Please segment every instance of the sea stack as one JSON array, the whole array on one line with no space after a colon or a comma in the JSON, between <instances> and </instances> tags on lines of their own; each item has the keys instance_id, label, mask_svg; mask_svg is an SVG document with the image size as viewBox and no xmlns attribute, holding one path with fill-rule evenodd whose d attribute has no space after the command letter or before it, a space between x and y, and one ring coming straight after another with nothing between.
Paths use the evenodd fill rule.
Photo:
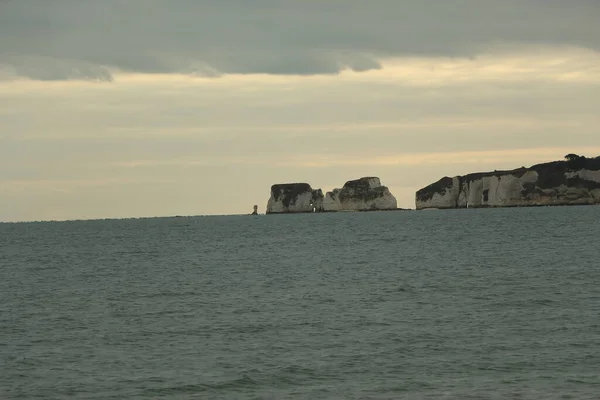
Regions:
<instances>
[{"instance_id":1,"label":"sea stack","mask_svg":"<svg viewBox=\"0 0 600 400\"><path fill-rule=\"evenodd\" d=\"M311 186L307 183L286 183L284 184L276 184L271 187L271 195L267 204L266 214L281 213L308 213L322 210L323 192L319 189L313 190Z\"/></svg>"},{"instance_id":2,"label":"sea stack","mask_svg":"<svg viewBox=\"0 0 600 400\"><path fill-rule=\"evenodd\" d=\"M347 181L341 189L335 189L331 192L327 192L323 204L324 211L357 211L380 210L393 210L397 209L397 200L391 193L388 188L382 185L378 177L364 177L359 179Z\"/></svg>"},{"instance_id":3,"label":"sea stack","mask_svg":"<svg viewBox=\"0 0 600 400\"><path fill-rule=\"evenodd\" d=\"M397 200L391 193L388 188L382 185L378 177L364 177L355 180L347 181L341 189L335 189L324 196L322 189L314 189L307 183L294 183L276 184L271 187L271 195L267 204L266 214L350 211L397 210Z\"/></svg>"}]
</instances>

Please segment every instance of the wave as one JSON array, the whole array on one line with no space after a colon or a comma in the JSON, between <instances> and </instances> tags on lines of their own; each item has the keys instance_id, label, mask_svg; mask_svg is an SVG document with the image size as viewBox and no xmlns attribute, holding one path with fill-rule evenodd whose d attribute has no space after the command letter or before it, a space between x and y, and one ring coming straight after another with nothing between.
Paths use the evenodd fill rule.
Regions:
<instances>
[{"instance_id":1,"label":"wave","mask_svg":"<svg viewBox=\"0 0 600 400\"><path fill-rule=\"evenodd\" d=\"M187 394L198 394L215 391L236 390L244 390L257 387L259 383L244 373L242 376L232 379L217 383L205 383L189 384L144 390L144 395L151 396L157 396Z\"/></svg>"}]
</instances>

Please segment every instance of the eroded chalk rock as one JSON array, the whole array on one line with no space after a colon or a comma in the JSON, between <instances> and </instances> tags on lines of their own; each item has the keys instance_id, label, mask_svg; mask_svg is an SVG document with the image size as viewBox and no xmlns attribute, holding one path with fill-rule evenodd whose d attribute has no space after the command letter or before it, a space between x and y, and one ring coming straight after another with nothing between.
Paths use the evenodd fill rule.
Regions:
<instances>
[{"instance_id":1,"label":"eroded chalk rock","mask_svg":"<svg viewBox=\"0 0 600 400\"><path fill-rule=\"evenodd\" d=\"M382 185L379 178L375 177L365 177L355 180L347 181L341 189L335 189L331 192L327 192L323 201L323 211L356 211L379 210L386 210L397 209L397 200L391 193L388 188Z\"/></svg>"},{"instance_id":2,"label":"eroded chalk rock","mask_svg":"<svg viewBox=\"0 0 600 400\"><path fill-rule=\"evenodd\" d=\"M524 167L509 171L499 171L470 174L451 178L445 177L434 183L419 190L416 194L416 209L440 209L457 208L500 207L558 205L600 204L600 157L590 158L574 156L569 161L557 161L535 165L529 168Z\"/></svg>"},{"instance_id":3,"label":"eroded chalk rock","mask_svg":"<svg viewBox=\"0 0 600 400\"><path fill-rule=\"evenodd\" d=\"M308 183L287 183L285 184L276 184L271 187L271 195L268 201L266 212L267 214L278 213L306 213L322 210L323 194L320 189L313 190Z\"/></svg>"},{"instance_id":4,"label":"eroded chalk rock","mask_svg":"<svg viewBox=\"0 0 600 400\"><path fill-rule=\"evenodd\" d=\"M286 213L330 212L341 211L356 211L393 210L397 209L397 201L388 188L382 185L378 177L365 177L355 180L347 181L341 189L335 189L324 196L321 189L314 189L307 183L296 183L276 184L271 187L271 195L267 204L266 214Z\"/></svg>"}]
</instances>

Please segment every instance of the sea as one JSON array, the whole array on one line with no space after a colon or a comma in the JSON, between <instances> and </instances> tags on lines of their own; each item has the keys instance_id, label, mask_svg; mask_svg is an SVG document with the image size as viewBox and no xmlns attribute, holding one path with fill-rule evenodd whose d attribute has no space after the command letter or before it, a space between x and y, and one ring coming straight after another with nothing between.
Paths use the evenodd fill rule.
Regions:
<instances>
[{"instance_id":1,"label":"sea","mask_svg":"<svg viewBox=\"0 0 600 400\"><path fill-rule=\"evenodd\" d=\"M0 400L15 399L600 399L600 206L557 207L241 216L213 216L0 224Z\"/></svg>"}]
</instances>

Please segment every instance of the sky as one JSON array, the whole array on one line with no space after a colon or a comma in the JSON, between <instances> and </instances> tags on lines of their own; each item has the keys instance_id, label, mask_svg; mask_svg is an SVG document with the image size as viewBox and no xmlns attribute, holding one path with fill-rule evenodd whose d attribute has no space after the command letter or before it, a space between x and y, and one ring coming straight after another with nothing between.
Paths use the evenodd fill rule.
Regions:
<instances>
[{"instance_id":1,"label":"sky","mask_svg":"<svg viewBox=\"0 0 600 400\"><path fill-rule=\"evenodd\" d=\"M300 0L0 0L0 221L21 221L251 213L254 203L264 212L272 183L306 182L327 192L361 176L379 176L404 208L414 208L415 191L445 176L497 169L510 169L563 158L566 153L600 156L600 1L596 0Z\"/></svg>"}]
</instances>

